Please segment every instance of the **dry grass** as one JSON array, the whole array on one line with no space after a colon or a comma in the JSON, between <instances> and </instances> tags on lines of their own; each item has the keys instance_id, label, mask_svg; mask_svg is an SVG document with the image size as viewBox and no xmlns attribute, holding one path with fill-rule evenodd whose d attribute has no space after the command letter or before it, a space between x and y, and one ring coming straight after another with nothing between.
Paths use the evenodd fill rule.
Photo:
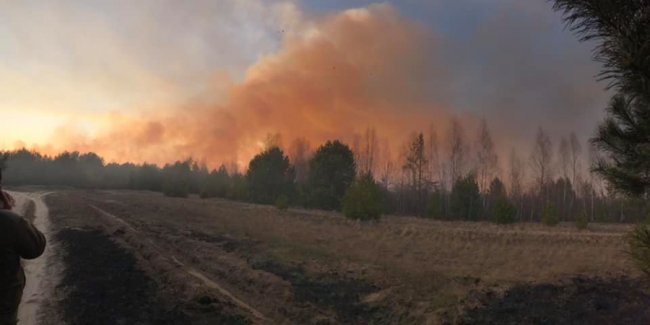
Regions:
<instances>
[{"instance_id":1,"label":"dry grass","mask_svg":"<svg viewBox=\"0 0 650 325\"><path fill-rule=\"evenodd\" d=\"M160 221L176 224L180 222L186 227L205 232L229 233L263 242L287 254L306 254L378 266L402 275L442 274L457 277L475 277L490 281L547 281L572 275L630 274L634 270L624 253L625 245L624 237L630 226L591 224L588 230L579 231L571 224L550 227L527 223L503 226L480 222L445 222L406 217L384 217L381 222L365 224L347 220L336 213L298 210L280 211L272 207L218 200L172 199L153 194L137 193L118 193L114 199L128 206L153 206L151 212L167 211ZM166 218L170 214L177 214L175 219Z\"/></svg>"},{"instance_id":2,"label":"dry grass","mask_svg":"<svg viewBox=\"0 0 650 325\"><path fill-rule=\"evenodd\" d=\"M506 286L518 282L551 282L579 275L594 276L637 275L625 252L625 234L631 227L623 225L590 224L587 230L577 230L573 224L562 224L556 227L527 223L503 226L488 223L444 222L407 217L385 217L378 223L362 223L348 220L336 213L292 209L281 211L273 207L233 202L215 199L207 200L166 198L158 194L138 192L100 192L89 194L90 199L115 213L129 218L132 223L148 224L150 228L173 229L183 232L196 232L227 235L256 242L256 248L275 258L312 269L346 272L367 278L381 287L391 291L392 300L401 299L398 303L408 305L411 313L431 314L442 306L453 306L478 284L490 287Z\"/></svg>"}]
</instances>

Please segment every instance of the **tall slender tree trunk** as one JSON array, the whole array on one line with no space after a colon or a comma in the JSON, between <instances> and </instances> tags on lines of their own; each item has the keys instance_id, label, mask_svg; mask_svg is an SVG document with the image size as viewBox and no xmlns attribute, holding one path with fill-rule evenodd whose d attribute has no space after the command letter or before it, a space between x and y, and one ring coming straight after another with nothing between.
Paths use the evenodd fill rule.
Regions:
<instances>
[{"instance_id":1,"label":"tall slender tree trunk","mask_svg":"<svg viewBox=\"0 0 650 325\"><path fill-rule=\"evenodd\" d=\"M594 192L592 189L591 196L590 209L591 219L592 223L595 219L594 216Z\"/></svg>"},{"instance_id":2,"label":"tall slender tree trunk","mask_svg":"<svg viewBox=\"0 0 650 325\"><path fill-rule=\"evenodd\" d=\"M567 212L566 205L567 186L565 181L563 181L563 194L562 211L562 215L563 213L562 219L566 221Z\"/></svg>"}]
</instances>

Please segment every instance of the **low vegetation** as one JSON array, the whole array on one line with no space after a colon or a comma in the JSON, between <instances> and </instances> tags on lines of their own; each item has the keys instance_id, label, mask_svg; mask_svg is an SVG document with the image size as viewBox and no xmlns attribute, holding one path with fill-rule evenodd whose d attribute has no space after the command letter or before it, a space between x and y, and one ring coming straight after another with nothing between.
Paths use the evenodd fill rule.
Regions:
<instances>
[{"instance_id":1,"label":"low vegetation","mask_svg":"<svg viewBox=\"0 0 650 325\"><path fill-rule=\"evenodd\" d=\"M556 226L559 222L559 220L555 206L551 204L547 204L544 209L543 211L542 220L541 220L544 225L549 226Z\"/></svg>"},{"instance_id":2,"label":"low vegetation","mask_svg":"<svg viewBox=\"0 0 650 325\"><path fill-rule=\"evenodd\" d=\"M377 220L382 216L384 201L381 189L370 174L367 174L362 176L349 187L343 200L343 214L348 218L362 220Z\"/></svg>"},{"instance_id":3,"label":"low vegetation","mask_svg":"<svg viewBox=\"0 0 650 325\"><path fill-rule=\"evenodd\" d=\"M515 222L516 211L516 207L506 198L499 198L494 204L492 212L493 217L493 221L498 224L510 224Z\"/></svg>"},{"instance_id":4,"label":"low vegetation","mask_svg":"<svg viewBox=\"0 0 650 325\"><path fill-rule=\"evenodd\" d=\"M632 230L628 236L629 254L639 269L647 275L650 276L650 227L646 222L638 225Z\"/></svg>"},{"instance_id":5,"label":"low vegetation","mask_svg":"<svg viewBox=\"0 0 650 325\"><path fill-rule=\"evenodd\" d=\"M286 195L282 194L276 199L275 204L276 208L277 208L280 210L287 210L289 207L289 199Z\"/></svg>"},{"instance_id":6,"label":"low vegetation","mask_svg":"<svg viewBox=\"0 0 650 325\"><path fill-rule=\"evenodd\" d=\"M575 221L576 227L577 228L581 230L587 229L588 228L588 224L589 222L586 214L584 213L580 213L576 219Z\"/></svg>"}]
</instances>

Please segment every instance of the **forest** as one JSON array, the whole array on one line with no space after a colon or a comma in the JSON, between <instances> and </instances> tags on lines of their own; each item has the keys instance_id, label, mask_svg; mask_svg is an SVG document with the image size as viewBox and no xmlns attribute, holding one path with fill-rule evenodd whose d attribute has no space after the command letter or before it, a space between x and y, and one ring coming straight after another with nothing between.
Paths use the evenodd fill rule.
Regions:
<instances>
[{"instance_id":1,"label":"forest","mask_svg":"<svg viewBox=\"0 0 650 325\"><path fill-rule=\"evenodd\" d=\"M184 197L194 193L204 198L216 197L263 204L274 204L280 208L291 206L329 210L341 210L353 218L376 219L382 214L410 215L443 220L493 221L497 223L536 222L552 225L562 222L573 222L581 228L589 222L636 222L645 220L647 213L646 201L611 190L601 178L589 169L602 160L591 143L581 144L574 133L560 139L557 145L540 126L527 154L513 148L508 157L499 157L487 122L483 119L474 135L466 132L458 120L452 119L446 134L439 137L433 128L425 132L414 133L406 140L398 159L387 159L381 151L376 130L370 127L349 145L337 140L329 141L313 151L306 139L296 139L284 150L278 135L270 135L261 151L242 169L233 163L210 170L206 164L189 158L164 165L105 162L103 158L94 153L64 152L54 156L49 156L25 149L2 152L5 185L37 185L66 186L89 189L127 189L157 191L169 196ZM446 139L444 144L438 138Z\"/></svg>"}]
</instances>

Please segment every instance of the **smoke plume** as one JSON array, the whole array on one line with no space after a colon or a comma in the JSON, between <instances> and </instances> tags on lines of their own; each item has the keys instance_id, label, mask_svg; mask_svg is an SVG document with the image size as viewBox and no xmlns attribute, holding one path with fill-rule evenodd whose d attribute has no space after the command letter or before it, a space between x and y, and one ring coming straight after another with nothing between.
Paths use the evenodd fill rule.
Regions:
<instances>
[{"instance_id":1,"label":"smoke plume","mask_svg":"<svg viewBox=\"0 0 650 325\"><path fill-rule=\"evenodd\" d=\"M286 33L279 51L260 59L247 70L244 80L228 88L226 100L216 103L190 103L171 110L155 110L144 116L112 115L103 131L90 138L64 128L59 129L57 143L63 143L65 148L83 151L95 151L110 161L163 162L192 157L213 166L225 162L238 161L245 164L260 149L268 135L279 133L286 142L303 137L316 145L330 139L340 139L348 142L371 126L395 148L413 131L426 130L433 121L445 122L449 114L443 99L447 72L437 58L437 37L421 25L403 18L388 5L374 5L364 9L354 9L302 24L300 30Z\"/></svg>"}]
</instances>

